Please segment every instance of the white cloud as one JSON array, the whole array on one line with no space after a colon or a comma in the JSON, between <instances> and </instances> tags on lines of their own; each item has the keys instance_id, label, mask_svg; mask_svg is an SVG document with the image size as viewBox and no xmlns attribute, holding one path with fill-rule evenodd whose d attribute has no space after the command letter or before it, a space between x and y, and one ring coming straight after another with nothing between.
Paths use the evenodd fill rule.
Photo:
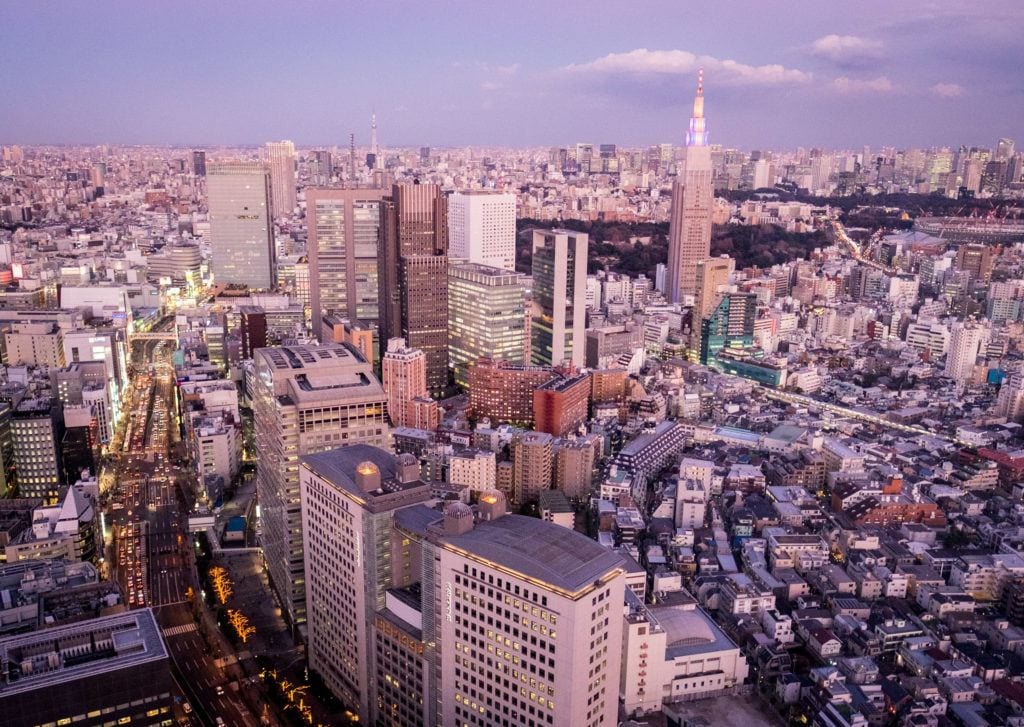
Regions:
<instances>
[{"instance_id":1,"label":"white cloud","mask_svg":"<svg viewBox=\"0 0 1024 727\"><path fill-rule=\"evenodd\" d=\"M502 88L501 84L491 81L485 81L481 83L481 90L488 92L496 91Z\"/></svg>"},{"instance_id":2,"label":"white cloud","mask_svg":"<svg viewBox=\"0 0 1024 727\"><path fill-rule=\"evenodd\" d=\"M895 87L888 77L881 76L874 79L853 79L846 77L840 77L833 80L828 86L833 90L840 93L888 93L894 91Z\"/></svg>"},{"instance_id":3,"label":"white cloud","mask_svg":"<svg viewBox=\"0 0 1024 727\"><path fill-rule=\"evenodd\" d=\"M881 41L857 36L830 34L817 39L812 43L812 51L814 55L840 65L855 65L882 58L884 46Z\"/></svg>"},{"instance_id":4,"label":"white cloud","mask_svg":"<svg viewBox=\"0 0 1024 727\"><path fill-rule=\"evenodd\" d=\"M952 83L940 82L931 87L931 91L940 97L949 98L955 98L961 96L965 89L960 84Z\"/></svg>"},{"instance_id":5,"label":"white cloud","mask_svg":"<svg viewBox=\"0 0 1024 727\"><path fill-rule=\"evenodd\" d=\"M777 64L754 66L745 64L729 59L720 59L710 56L700 56L684 50L650 50L643 48L623 53L612 53L589 62L566 66L563 70L575 73L632 74L694 74L702 67L712 82L730 85L771 85L805 83L811 80L811 74L797 69L787 68Z\"/></svg>"},{"instance_id":6,"label":"white cloud","mask_svg":"<svg viewBox=\"0 0 1024 727\"><path fill-rule=\"evenodd\" d=\"M514 75L521 69L521 63L514 63L506 66L496 66L494 69L497 74L509 76Z\"/></svg>"}]
</instances>

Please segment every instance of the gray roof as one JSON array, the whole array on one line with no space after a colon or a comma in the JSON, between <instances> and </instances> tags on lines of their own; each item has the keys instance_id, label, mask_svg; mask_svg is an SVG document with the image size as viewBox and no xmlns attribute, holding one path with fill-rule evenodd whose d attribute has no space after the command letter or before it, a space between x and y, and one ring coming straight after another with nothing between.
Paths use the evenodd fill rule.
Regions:
<instances>
[{"instance_id":1,"label":"gray roof","mask_svg":"<svg viewBox=\"0 0 1024 727\"><path fill-rule=\"evenodd\" d=\"M0 698L22 692L55 687L74 679L95 678L112 671L130 669L141 664L168 659L168 654L152 610L148 608L73 623L66 626L7 637L0 639L0 662L7 663L9 659L20 660L22 653L41 654L58 650L65 640L79 640L95 634L100 638L110 635L115 646L113 653L98 649L90 652L88 657L54 669L23 675L15 682L8 682L6 674L0 675Z\"/></svg>"},{"instance_id":2,"label":"gray roof","mask_svg":"<svg viewBox=\"0 0 1024 727\"><path fill-rule=\"evenodd\" d=\"M453 536L441 535L442 541L528 577L540 580L558 589L576 591L594 582L616 568L624 568L622 557L583 535L559 525L534 518L509 514L493 520L478 522L473 529L463 535Z\"/></svg>"}]
</instances>

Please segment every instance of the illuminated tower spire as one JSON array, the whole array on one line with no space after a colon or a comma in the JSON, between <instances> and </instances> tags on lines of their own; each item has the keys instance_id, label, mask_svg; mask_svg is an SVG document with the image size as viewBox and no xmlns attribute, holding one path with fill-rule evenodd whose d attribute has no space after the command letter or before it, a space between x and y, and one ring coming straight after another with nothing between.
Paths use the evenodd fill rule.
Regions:
<instances>
[{"instance_id":1,"label":"illuminated tower spire","mask_svg":"<svg viewBox=\"0 0 1024 727\"><path fill-rule=\"evenodd\" d=\"M378 155L377 128L375 110L371 116L371 135L370 150L374 155Z\"/></svg>"},{"instance_id":2,"label":"illuminated tower spire","mask_svg":"<svg viewBox=\"0 0 1024 727\"><path fill-rule=\"evenodd\" d=\"M699 69L697 91L694 101L693 108L693 112L686 137L686 144L688 147L699 146L707 146L707 140L706 121L704 117L703 74L703 68Z\"/></svg>"}]
</instances>

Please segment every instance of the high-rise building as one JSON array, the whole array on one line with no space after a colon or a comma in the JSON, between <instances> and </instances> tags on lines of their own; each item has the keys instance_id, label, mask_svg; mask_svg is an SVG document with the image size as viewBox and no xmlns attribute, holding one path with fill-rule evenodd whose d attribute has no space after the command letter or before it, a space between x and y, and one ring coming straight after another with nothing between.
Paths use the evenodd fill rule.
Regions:
<instances>
[{"instance_id":1,"label":"high-rise building","mask_svg":"<svg viewBox=\"0 0 1024 727\"><path fill-rule=\"evenodd\" d=\"M510 271L515 270L516 208L516 195L489 190L470 190L452 194L448 200L449 256Z\"/></svg>"},{"instance_id":2,"label":"high-rise building","mask_svg":"<svg viewBox=\"0 0 1024 727\"><path fill-rule=\"evenodd\" d=\"M423 350L427 357L427 386L433 394L440 394L448 388L448 239L446 199L435 184L395 184L390 197L385 197L382 204L381 243L379 257L380 313L380 340L384 342L391 338L405 338L409 346Z\"/></svg>"},{"instance_id":3,"label":"high-rise building","mask_svg":"<svg viewBox=\"0 0 1024 727\"><path fill-rule=\"evenodd\" d=\"M995 153L995 159L998 161L1008 161L1014 156L1015 144L1014 140L1009 138L1000 138L997 143Z\"/></svg>"},{"instance_id":4,"label":"high-rise building","mask_svg":"<svg viewBox=\"0 0 1024 727\"><path fill-rule=\"evenodd\" d=\"M546 432L528 431L514 436L510 446L510 450L513 472L511 499L518 505L536 501L539 492L551 488L553 477L554 437Z\"/></svg>"},{"instance_id":5,"label":"high-rise building","mask_svg":"<svg viewBox=\"0 0 1024 727\"><path fill-rule=\"evenodd\" d=\"M278 217L292 214L297 204L296 193L296 158L294 144L290 141L268 142L266 146L267 159L270 171L273 204L272 208L273 216Z\"/></svg>"},{"instance_id":6,"label":"high-rise building","mask_svg":"<svg viewBox=\"0 0 1024 727\"><path fill-rule=\"evenodd\" d=\"M724 349L745 349L753 347L755 322L757 307L757 296L753 293L732 292L721 296L709 315L704 317L700 324L700 337L699 360L702 365L714 365L717 354Z\"/></svg>"},{"instance_id":7,"label":"high-rise building","mask_svg":"<svg viewBox=\"0 0 1024 727\"><path fill-rule=\"evenodd\" d=\"M508 270L475 263L460 263L452 261L448 268L449 304L449 364L453 369L456 383L464 388L469 382L469 368L481 357L512 362L524 362L526 323L525 288L522 275Z\"/></svg>"},{"instance_id":8,"label":"high-rise building","mask_svg":"<svg viewBox=\"0 0 1024 727\"><path fill-rule=\"evenodd\" d=\"M193 174L196 176L206 176L207 171L206 164L206 152L202 150L194 150L192 153L192 160Z\"/></svg>"},{"instance_id":9,"label":"high-rise building","mask_svg":"<svg viewBox=\"0 0 1024 727\"><path fill-rule=\"evenodd\" d=\"M382 191L370 189L313 189L306 189L308 236L308 254L312 319L315 335L322 339L322 320L324 315L340 314L349 319L376 326L379 319L380 293L378 282L378 249L380 233Z\"/></svg>"},{"instance_id":10,"label":"high-rise building","mask_svg":"<svg viewBox=\"0 0 1024 727\"><path fill-rule=\"evenodd\" d=\"M62 483L62 454L60 446L64 431L64 422L59 401L45 396L22 399L15 408L11 420L11 434L13 446L13 454L19 498L41 498L46 505L56 503Z\"/></svg>"},{"instance_id":11,"label":"high-rise building","mask_svg":"<svg viewBox=\"0 0 1024 727\"><path fill-rule=\"evenodd\" d=\"M306 554L305 580L308 597L308 667L322 677L327 687L360 715L360 721L369 724L407 725L427 723L397 708L391 713L392 699L378 699L378 693L399 678L411 701L426 704L425 684L412 682L409 674L393 671L378 661L376 616L389 606L406 614L394 590L413 583L421 563L413 561L409 539L401 537L392 527L396 511L430 499L430 487L420 479L419 465L413 455L393 455L377 447L354 445L302 457L300 468L303 543ZM399 636L384 623L385 638ZM387 671L388 679L378 677L378 671Z\"/></svg>"},{"instance_id":12,"label":"high-rise building","mask_svg":"<svg viewBox=\"0 0 1024 727\"><path fill-rule=\"evenodd\" d=\"M991 247L983 244L962 244L957 248L954 265L955 269L968 272L973 280L988 282L991 276L994 261Z\"/></svg>"},{"instance_id":13,"label":"high-rise building","mask_svg":"<svg viewBox=\"0 0 1024 727\"><path fill-rule=\"evenodd\" d=\"M727 255L700 261L696 268L696 284L695 293L696 297L692 315L695 322L701 321L709 315L717 304L724 291L722 289L728 286L730 277L735 268L735 261Z\"/></svg>"},{"instance_id":14,"label":"high-rise building","mask_svg":"<svg viewBox=\"0 0 1024 727\"><path fill-rule=\"evenodd\" d=\"M387 395L389 415L393 426L426 429L437 429L440 415L438 404L429 396L426 379L426 356L422 350L407 347L404 339L397 338L387 341L387 349L381 360L382 385Z\"/></svg>"},{"instance_id":15,"label":"high-rise building","mask_svg":"<svg viewBox=\"0 0 1024 727\"><path fill-rule=\"evenodd\" d=\"M945 376L954 380L958 388L962 388L969 380L971 376L978 357L985 349L990 338L991 330L988 326L972 321L958 321L952 325L949 347L944 370Z\"/></svg>"},{"instance_id":16,"label":"high-rise building","mask_svg":"<svg viewBox=\"0 0 1024 727\"><path fill-rule=\"evenodd\" d=\"M257 475L257 492L261 509L263 552L271 582L278 593L288 620L295 626L302 626L306 617L306 593L304 580L299 491L299 457L356 442L387 447L386 395L367 361L353 348L347 345L327 344L320 346L292 346L258 349L254 353L256 387L253 396L256 450L261 454Z\"/></svg>"},{"instance_id":17,"label":"high-rise building","mask_svg":"<svg viewBox=\"0 0 1024 727\"><path fill-rule=\"evenodd\" d=\"M531 363L543 365L558 365L570 361L575 367L583 367L585 354L585 306L588 250L588 235L570 230L534 231L532 254L532 278Z\"/></svg>"},{"instance_id":18,"label":"high-rise building","mask_svg":"<svg viewBox=\"0 0 1024 727\"><path fill-rule=\"evenodd\" d=\"M424 562L435 566L423 579L423 638L435 652L437 725L586 725L590 727L613 727L617 722L624 575L622 557L569 528L534 518L507 514L501 493L482 494L479 520L463 503L448 504L440 524L423 529ZM401 512L395 522L413 527L413 514L423 510L422 506Z\"/></svg>"},{"instance_id":19,"label":"high-rise building","mask_svg":"<svg viewBox=\"0 0 1024 727\"><path fill-rule=\"evenodd\" d=\"M679 303L686 296L696 294L696 266L698 262L709 257L714 203L712 165L703 109L704 103L701 71L688 132L686 138L686 147L681 171L673 182L670 219L668 265L666 285L666 297L670 303Z\"/></svg>"},{"instance_id":20,"label":"high-rise building","mask_svg":"<svg viewBox=\"0 0 1024 727\"><path fill-rule=\"evenodd\" d=\"M241 285L259 289L271 289L275 283L276 254L271 217L271 192L270 177L263 165L256 162L228 162L207 164L207 182L213 274L216 283Z\"/></svg>"}]
</instances>

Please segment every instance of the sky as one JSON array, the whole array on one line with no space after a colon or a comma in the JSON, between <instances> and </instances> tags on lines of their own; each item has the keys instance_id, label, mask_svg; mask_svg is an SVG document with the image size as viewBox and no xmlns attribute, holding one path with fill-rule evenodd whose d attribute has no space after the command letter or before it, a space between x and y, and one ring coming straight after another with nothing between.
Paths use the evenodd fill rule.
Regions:
<instances>
[{"instance_id":1,"label":"sky","mask_svg":"<svg viewBox=\"0 0 1024 727\"><path fill-rule=\"evenodd\" d=\"M667 0L555 0L421 0L417 2L280 0L132 0L4 0L0 5L4 41L0 103L0 143L232 145L291 138L298 145L344 145L355 132L357 145L369 144L369 116L376 111L381 146L549 146L588 142L636 146L683 142L699 67L705 68L706 113L711 143L743 149L901 147L992 145L1002 136L1024 141L1024 3L1020 0L856 0Z\"/></svg>"}]
</instances>

